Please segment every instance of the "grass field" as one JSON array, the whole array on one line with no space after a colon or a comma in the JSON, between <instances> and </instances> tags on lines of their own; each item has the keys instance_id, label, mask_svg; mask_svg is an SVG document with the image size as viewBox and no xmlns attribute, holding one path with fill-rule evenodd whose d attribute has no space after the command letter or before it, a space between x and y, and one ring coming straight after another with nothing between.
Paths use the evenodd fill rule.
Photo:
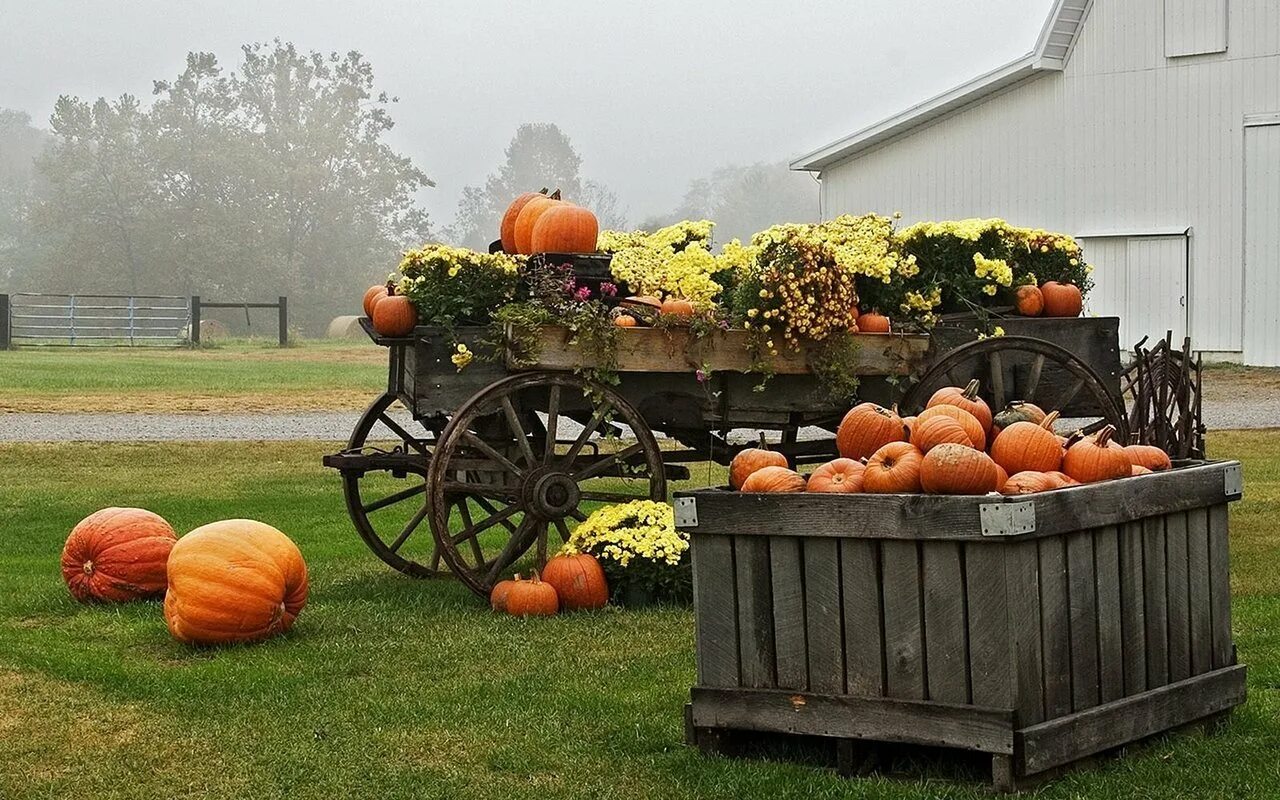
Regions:
<instances>
[{"instance_id":1,"label":"grass field","mask_svg":"<svg viewBox=\"0 0 1280 800\"><path fill-rule=\"evenodd\" d=\"M938 771L907 767L908 778L843 780L824 770L789 764L708 759L681 745L681 709L694 676L691 611L682 609L590 613L527 621L497 617L454 582L407 580L376 561L356 538L342 509L338 479L319 465L325 444L96 445L0 445L0 588L0 798L504 798L977 798L987 796L978 783L940 781ZM66 532L86 512L110 504L146 506L168 517L181 532L217 518L246 515L276 525L295 538L312 568L312 599L291 635L264 645L216 650L192 650L169 639L157 603L109 609L72 603L58 575L57 558ZM1054 798L1272 798L1280 782L1280 600L1280 432L1214 435L1211 448L1245 461L1247 499L1232 510L1236 636L1242 660L1250 665L1249 701L1223 733L1175 736L1054 783L1035 796Z\"/></svg>"}]
</instances>

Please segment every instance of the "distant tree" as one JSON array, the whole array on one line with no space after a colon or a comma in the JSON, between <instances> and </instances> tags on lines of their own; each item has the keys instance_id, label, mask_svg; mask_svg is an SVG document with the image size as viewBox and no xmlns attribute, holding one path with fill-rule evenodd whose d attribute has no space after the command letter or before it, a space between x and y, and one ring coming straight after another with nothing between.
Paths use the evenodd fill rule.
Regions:
<instances>
[{"instance_id":1,"label":"distant tree","mask_svg":"<svg viewBox=\"0 0 1280 800\"><path fill-rule=\"evenodd\" d=\"M735 238L745 241L755 233L778 223L815 221L819 218L817 186L809 175L790 171L786 164L759 164L723 167L713 171L709 177L696 179L691 182L680 204L672 212L646 219L640 227L650 230L684 219L708 218L716 222L715 239L723 243Z\"/></svg>"},{"instance_id":2,"label":"distant tree","mask_svg":"<svg viewBox=\"0 0 1280 800\"><path fill-rule=\"evenodd\" d=\"M48 133L33 126L29 115L20 111L0 109L0 287L9 288L12 276L30 256L31 238L28 234L27 212L36 188L36 159L52 139Z\"/></svg>"},{"instance_id":3,"label":"distant tree","mask_svg":"<svg viewBox=\"0 0 1280 800\"><path fill-rule=\"evenodd\" d=\"M606 186L593 180L587 180L583 182L581 195L577 203L593 211L602 230L625 230L628 226L628 217L626 209L622 207L616 194Z\"/></svg>"}]
</instances>

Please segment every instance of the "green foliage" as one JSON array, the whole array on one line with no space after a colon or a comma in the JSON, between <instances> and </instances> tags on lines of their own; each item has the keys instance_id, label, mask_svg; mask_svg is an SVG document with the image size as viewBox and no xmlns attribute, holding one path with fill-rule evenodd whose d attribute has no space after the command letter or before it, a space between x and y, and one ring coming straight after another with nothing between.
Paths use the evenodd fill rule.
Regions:
<instances>
[{"instance_id":1,"label":"green foliage","mask_svg":"<svg viewBox=\"0 0 1280 800\"><path fill-rule=\"evenodd\" d=\"M449 327L485 325L491 320L495 311L514 299L519 281L519 267L524 259L503 254L490 254L442 245L426 245L406 252L398 269L403 277L396 289L411 299L417 309L420 323Z\"/></svg>"}]
</instances>

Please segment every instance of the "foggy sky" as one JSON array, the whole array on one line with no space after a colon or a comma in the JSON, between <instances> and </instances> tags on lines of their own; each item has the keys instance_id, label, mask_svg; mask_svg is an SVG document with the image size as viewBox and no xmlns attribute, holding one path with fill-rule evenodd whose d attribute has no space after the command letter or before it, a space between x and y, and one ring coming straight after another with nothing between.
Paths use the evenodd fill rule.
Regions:
<instances>
[{"instance_id":1,"label":"foggy sky","mask_svg":"<svg viewBox=\"0 0 1280 800\"><path fill-rule=\"evenodd\" d=\"M0 0L0 106L25 110L43 127L59 94L150 97L151 81L176 77L189 50L212 50L226 69L237 65L240 44L280 37L305 50L359 50L372 62L378 87L399 98L391 141L439 184L420 198L438 225L451 221L462 186L479 183L496 166L517 125L527 121L554 121L568 134L583 159L582 175L604 182L616 192L633 221L674 207L690 180L726 164L788 160L1030 51L1053 0L818 0L790 3L738 0L640 2L552 0L516 3L457 0L342 2L335 0L113 0Z\"/></svg>"}]
</instances>

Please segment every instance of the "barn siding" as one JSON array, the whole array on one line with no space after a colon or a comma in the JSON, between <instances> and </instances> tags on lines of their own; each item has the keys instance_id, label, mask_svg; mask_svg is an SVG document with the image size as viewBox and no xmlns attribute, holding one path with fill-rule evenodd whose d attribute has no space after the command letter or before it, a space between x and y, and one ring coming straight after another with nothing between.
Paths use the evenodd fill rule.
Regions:
<instances>
[{"instance_id":1,"label":"barn siding","mask_svg":"<svg viewBox=\"0 0 1280 800\"><path fill-rule=\"evenodd\" d=\"M1243 121L1246 114L1280 111L1280 4L1272 0L1231 0L1229 46L1225 53L1166 59L1164 0L1095 0L1064 71L1046 73L895 140L830 167L823 174L823 214L902 211L905 221L998 215L1012 222L1080 234L1164 231L1191 228L1190 335L1201 350L1238 353L1249 349L1245 341L1243 251L1244 144Z\"/></svg>"}]
</instances>

